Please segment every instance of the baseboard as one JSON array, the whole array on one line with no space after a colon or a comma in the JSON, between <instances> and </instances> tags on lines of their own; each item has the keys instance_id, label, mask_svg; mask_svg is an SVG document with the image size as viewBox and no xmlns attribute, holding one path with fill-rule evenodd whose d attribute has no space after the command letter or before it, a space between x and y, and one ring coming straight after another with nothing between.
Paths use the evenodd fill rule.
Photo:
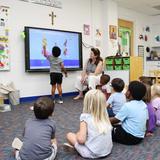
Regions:
<instances>
[{"instance_id":1,"label":"baseboard","mask_svg":"<svg viewBox=\"0 0 160 160\"><path fill-rule=\"evenodd\" d=\"M25 97L21 97L20 99L20 103L29 102L37 100L39 97L46 96L51 97L51 95L41 95L39 96ZM68 93L63 93L63 97L74 96L78 94L78 92L66 92ZM4 102L5 104L9 104L9 99L5 99ZM58 94L54 95L57 97L58 97Z\"/></svg>"}]
</instances>

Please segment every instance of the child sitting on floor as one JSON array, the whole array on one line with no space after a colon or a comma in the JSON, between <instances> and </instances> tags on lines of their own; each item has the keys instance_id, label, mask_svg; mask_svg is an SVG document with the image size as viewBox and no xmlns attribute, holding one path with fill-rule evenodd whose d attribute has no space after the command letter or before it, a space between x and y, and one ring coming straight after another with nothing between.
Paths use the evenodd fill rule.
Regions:
<instances>
[{"instance_id":1,"label":"child sitting on floor","mask_svg":"<svg viewBox=\"0 0 160 160\"><path fill-rule=\"evenodd\" d=\"M106 100L104 95L100 90L96 89L92 89L86 93L84 100L84 103L83 112L80 117L80 128L78 132L76 133L68 133L67 135L67 139L69 143L73 146L82 157L87 158L98 158L106 156L111 153L112 147L112 140L111 135L112 127L110 122L108 116L105 111L106 107Z\"/></svg>"},{"instance_id":2,"label":"child sitting on floor","mask_svg":"<svg viewBox=\"0 0 160 160\"><path fill-rule=\"evenodd\" d=\"M126 97L124 93L122 92L124 88L125 84L123 80L119 78L114 78L111 82L111 94L107 101L107 109L109 116L110 117L114 117L119 111L123 105L126 101Z\"/></svg>"},{"instance_id":3,"label":"child sitting on floor","mask_svg":"<svg viewBox=\"0 0 160 160\"><path fill-rule=\"evenodd\" d=\"M24 132L23 142L22 146L20 150L16 150L15 155L16 160L54 160L56 156L57 150L57 143L55 137L55 129L56 131L55 122L51 119L48 117L52 115L52 114L54 110L54 103L52 99L46 97L42 97L38 99L34 105L34 110L35 118L30 119L26 121Z\"/></svg>"},{"instance_id":4,"label":"child sitting on floor","mask_svg":"<svg viewBox=\"0 0 160 160\"><path fill-rule=\"evenodd\" d=\"M152 101L152 105L155 111L156 119L156 125L159 126L160 126L160 85L158 84L153 84L155 85L151 86L151 93Z\"/></svg>"},{"instance_id":5,"label":"child sitting on floor","mask_svg":"<svg viewBox=\"0 0 160 160\"><path fill-rule=\"evenodd\" d=\"M109 96L110 95L107 90L107 86L106 86L110 80L110 76L106 74L102 74L100 78L100 84L96 86L96 89L99 89L105 94L106 98L107 100Z\"/></svg>"},{"instance_id":6,"label":"child sitting on floor","mask_svg":"<svg viewBox=\"0 0 160 160\"><path fill-rule=\"evenodd\" d=\"M155 112L151 102L151 86L147 84L145 84L146 88L146 93L143 99L144 102L146 103L148 111L149 118L147 122L147 127L146 136L152 136L154 131L156 127L156 121Z\"/></svg>"},{"instance_id":7,"label":"child sitting on floor","mask_svg":"<svg viewBox=\"0 0 160 160\"><path fill-rule=\"evenodd\" d=\"M130 101L125 103L122 107L120 111L113 117L110 118L111 123L114 124L121 122L121 125L115 125L112 134L112 138L114 142L116 142L129 145L134 145L140 143L144 138L146 130L146 123L148 119L148 112L146 104L142 101L142 99L145 95L146 91L146 88L144 84L138 81L131 81L129 85L126 94L127 98L131 100Z\"/></svg>"}]
</instances>

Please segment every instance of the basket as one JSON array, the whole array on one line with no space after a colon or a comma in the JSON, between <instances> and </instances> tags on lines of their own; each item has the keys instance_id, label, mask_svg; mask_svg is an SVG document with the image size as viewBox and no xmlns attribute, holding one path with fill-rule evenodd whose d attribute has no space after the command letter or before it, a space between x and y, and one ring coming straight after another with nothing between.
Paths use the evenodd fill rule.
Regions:
<instances>
[{"instance_id":1,"label":"basket","mask_svg":"<svg viewBox=\"0 0 160 160\"><path fill-rule=\"evenodd\" d=\"M106 58L105 62L106 60L106 64L112 65L114 61L114 59L112 58Z\"/></svg>"},{"instance_id":2,"label":"basket","mask_svg":"<svg viewBox=\"0 0 160 160\"><path fill-rule=\"evenodd\" d=\"M115 70L122 70L122 65L115 65L114 69L115 67Z\"/></svg>"},{"instance_id":3,"label":"basket","mask_svg":"<svg viewBox=\"0 0 160 160\"><path fill-rule=\"evenodd\" d=\"M106 70L114 70L114 66L112 65L107 65L106 68Z\"/></svg>"},{"instance_id":4,"label":"basket","mask_svg":"<svg viewBox=\"0 0 160 160\"><path fill-rule=\"evenodd\" d=\"M122 58L115 58L115 64L118 65L122 64Z\"/></svg>"},{"instance_id":5,"label":"basket","mask_svg":"<svg viewBox=\"0 0 160 160\"><path fill-rule=\"evenodd\" d=\"M123 70L129 70L130 69L130 65L124 65L122 66Z\"/></svg>"},{"instance_id":6,"label":"basket","mask_svg":"<svg viewBox=\"0 0 160 160\"><path fill-rule=\"evenodd\" d=\"M126 65L130 64L130 58L129 57L125 57L124 59L123 57L123 64Z\"/></svg>"}]
</instances>

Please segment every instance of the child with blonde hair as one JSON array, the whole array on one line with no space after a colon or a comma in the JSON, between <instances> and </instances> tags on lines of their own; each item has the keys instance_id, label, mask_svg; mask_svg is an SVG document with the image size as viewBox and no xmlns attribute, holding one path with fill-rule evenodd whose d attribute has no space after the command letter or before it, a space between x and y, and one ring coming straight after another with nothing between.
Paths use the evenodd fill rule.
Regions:
<instances>
[{"instance_id":1,"label":"child with blonde hair","mask_svg":"<svg viewBox=\"0 0 160 160\"><path fill-rule=\"evenodd\" d=\"M85 96L84 101L83 112L80 117L80 127L78 132L76 133L71 133L71 132L67 134L67 139L69 143L70 144L74 147L81 156L85 158L98 158L106 156L111 153L112 147L113 146L112 141L111 135L112 127L108 117L108 114L106 114L106 102L105 95L98 89L95 89L88 91Z\"/></svg>"},{"instance_id":2,"label":"child with blonde hair","mask_svg":"<svg viewBox=\"0 0 160 160\"><path fill-rule=\"evenodd\" d=\"M151 90L152 104L155 110L156 120L156 125L159 126L160 126L160 85L159 84L155 84L151 86Z\"/></svg>"},{"instance_id":3,"label":"child with blonde hair","mask_svg":"<svg viewBox=\"0 0 160 160\"><path fill-rule=\"evenodd\" d=\"M147 123L147 127L146 136L152 136L156 126L156 121L155 112L151 102L151 86L148 84L146 84L144 83L146 87L146 93L144 97L143 96L143 101L145 102L147 106L149 119L148 119Z\"/></svg>"}]
</instances>

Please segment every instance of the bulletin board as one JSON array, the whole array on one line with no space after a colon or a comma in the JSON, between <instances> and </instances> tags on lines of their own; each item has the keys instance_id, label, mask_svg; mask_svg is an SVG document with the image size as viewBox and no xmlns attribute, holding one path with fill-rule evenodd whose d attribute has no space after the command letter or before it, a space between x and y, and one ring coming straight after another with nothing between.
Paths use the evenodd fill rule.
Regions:
<instances>
[{"instance_id":1,"label":"bulletin board","mask_svg":"<svg viewBox=\"0 0 160 160\"><path fill-rule=\"evenodd\" d=\"M10 69L10 63L9 46L9 7L5 6L0 6L0 71L10 70L8 69Z\"/></svg>"}]
</instances>

